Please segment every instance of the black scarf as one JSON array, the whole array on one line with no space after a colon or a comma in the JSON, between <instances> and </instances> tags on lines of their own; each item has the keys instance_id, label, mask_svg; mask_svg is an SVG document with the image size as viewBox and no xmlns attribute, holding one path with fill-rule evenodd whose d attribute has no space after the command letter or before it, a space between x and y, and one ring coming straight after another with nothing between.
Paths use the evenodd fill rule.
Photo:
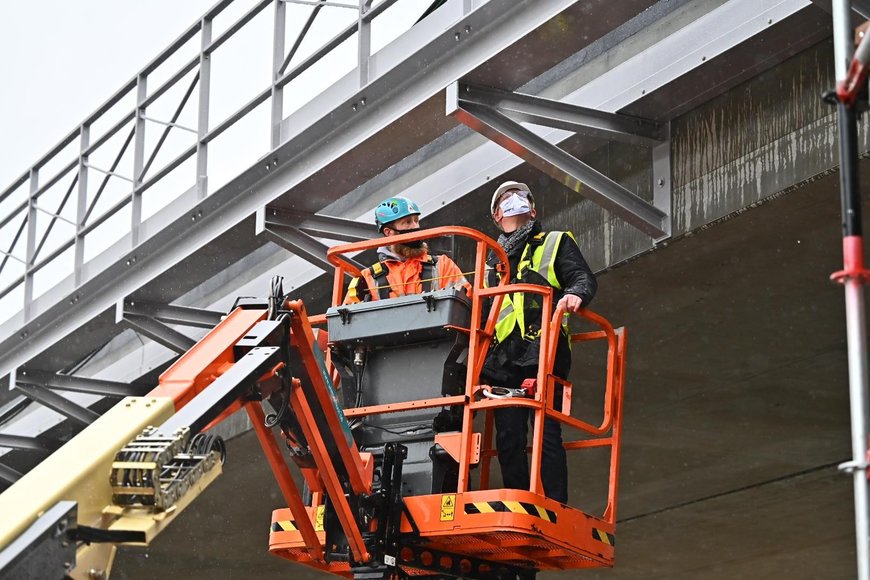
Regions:
<instances>
[{"instance_id":1,"label":"black scarf","mask_svg":"<svg viewBox=\"0 0 870 580\"><path fill-rule=\"evenodd\" d=\"M509 257L514 254L522 251L525 247L529 237L537 224L536 220L531 220L509 234L502 233L497 240Z\"/></svg>"}]
</instances>

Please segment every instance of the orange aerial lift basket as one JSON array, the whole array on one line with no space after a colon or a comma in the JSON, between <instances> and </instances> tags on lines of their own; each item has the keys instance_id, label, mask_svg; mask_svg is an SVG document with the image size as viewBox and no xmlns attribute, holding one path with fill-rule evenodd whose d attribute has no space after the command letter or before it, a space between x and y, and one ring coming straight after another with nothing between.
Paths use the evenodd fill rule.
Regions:
<instances>
[{"instance_id":1,"label":"orange aerial lift basket","mask_svg":"<svg viewBox=\"0 0 870 580\"><path fill-rule=\"evenodd\" d=\"M484 286L486 253L494 251L507 271L507 256L494 241L475 230L462 227L443 227L395 237L394 242L453 235L470 239L476 246L471 296L463 290L445 289L412 296L343 305L345 275L361 273L344 255L378 247L380 239L333 247L327 257L336 266L332 304L327 314L308 318L300 302L286 302L294 358L288 363L295 376L287 397L289 410L280 426L302 469L308 493L298 492L258 404L247 406L289 506L273 512L269 548L274 555L346 577L453 576L469 578L523 578L538 570L559 570L613 566L614 553L626 332L586 309L578 315L596 329L571 335L575 350L597 340L607 346L601 419L596 425L571 415L573 384L551 375L564 311L553 311L552 289L530 284ZM487 398L479 379L503 295L519 291L541 295L544 310L537 388L527 396ZM606 496L602 513L591 514L545 497L541 476L544 417L561 422L567 451L608 453ZM493 410L509 406L526 406L533 416L529 451L531 482L529 490L505 489L493 485ZM553 404L557 383L562 385L562 405ZM328 327L328 340L321 329L318 344L312 325Z\"/></svg>"}]
</instances>

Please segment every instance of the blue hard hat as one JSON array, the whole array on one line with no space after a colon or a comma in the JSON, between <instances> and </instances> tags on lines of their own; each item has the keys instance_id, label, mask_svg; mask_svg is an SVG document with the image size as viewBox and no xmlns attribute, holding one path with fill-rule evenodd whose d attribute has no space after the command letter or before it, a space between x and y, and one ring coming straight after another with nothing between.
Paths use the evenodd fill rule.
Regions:
<instances>
[{"instance_id":1,"label":"blue hard hat","mask_svg":"<svg viewBox=\"0 0 870 580\"><path fill-rule=\"evenodd\" d=\"M382 232L384 227L394 221L410 215L420 215L421 211L415 202L405 197L390 197L379 204L375 209L375 224L377 225L379 232Z\"/></svg>"}]
</instances>

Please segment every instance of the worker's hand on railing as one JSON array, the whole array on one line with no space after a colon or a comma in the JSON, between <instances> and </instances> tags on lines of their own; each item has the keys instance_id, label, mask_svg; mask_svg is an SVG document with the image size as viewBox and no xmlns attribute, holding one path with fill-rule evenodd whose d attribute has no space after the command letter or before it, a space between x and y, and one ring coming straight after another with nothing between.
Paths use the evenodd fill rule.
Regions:
<instances>
[{"instance_id":1,"label":"worker's hand on railing","mask_svg":"<svg viewBox=\"0 0 870 580\"><path fill-rule=\"evenodd\" d=\"M867 21L855 28L854 33L854 44L856 48L860 45L864 38L870 28L870 21Z\"/></svg>"},{"instance_id":2,"label":"worker's hand on railing","mask_svg":"<svg viewBox=\"0 0 870 580\"><path fill-rule=\"evenodd\" d=\"M576 314L581 310L583 301L579 296L572 294L565 294L556 305L556 310L561 309L568 312Z\"/></svg>"}]
</instances>

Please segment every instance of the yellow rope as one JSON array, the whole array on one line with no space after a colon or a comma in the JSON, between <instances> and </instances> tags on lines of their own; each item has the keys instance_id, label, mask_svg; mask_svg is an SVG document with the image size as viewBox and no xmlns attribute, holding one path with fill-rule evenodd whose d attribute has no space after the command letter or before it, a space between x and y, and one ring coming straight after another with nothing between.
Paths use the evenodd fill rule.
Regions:
<instances>
[{"instance_id":1,"label":"yellow rope","mask_svg":"<svg viewBox=\"0 0 870 580\"><path fill-rule=\"evenodd\" d=\"M425 282L436 280L440 280L446 278L454 278L460 276L471 276L475 275L475 271L470 271L466 272L461 272L458 274L453 274L422 279L418 280L421 284ZM401 285L403 286L407 283L402 283L399 284L376 285L374 289L379 290L383 288L392 288Z\"/></svg>"}]
</instances>

